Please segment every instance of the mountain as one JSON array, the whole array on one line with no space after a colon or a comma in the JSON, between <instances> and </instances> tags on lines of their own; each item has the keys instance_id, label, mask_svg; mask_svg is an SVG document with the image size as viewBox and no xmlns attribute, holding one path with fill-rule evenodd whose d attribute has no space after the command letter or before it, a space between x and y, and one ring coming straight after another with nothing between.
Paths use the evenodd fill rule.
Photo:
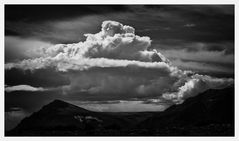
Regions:
<instances>
[{"instance_id":1,"label":"mountain","mask_svg":"<svg viewBox=\"0 0 239 141\"><path fill-rule=\"evenodd\" d=\"M60 100L54 100L54 101L45 106L42 107L42 109L34 113L30 116L25 118L20 122L18 126L7 134L21 135L25 135L29 136L34 135L65 135L74 134L73 131L77 131L77 135L89 135L92 129L95 133L103 129L106 130L119 130L126 126L128 123L124 120L115 115L110 114L106 113L96 112L90 111L85 109L65 102Z\"/></svg>"},{"instance_id":2,"label":"mountain","mask_svg":"<svg viewBox=\"0 0 239 141\"><path fill-rule=\"evenodd\" d=\"M230 87L225 89L217 90L208 90L205 92L194 97L189 98L182 104L174 105L167 109L163 112L155 114L151 117L142 122L138 128L155 129L160 135L164 134L166 135L170 134L177 135L208 135L229 135L227 134L234 135L234 88ZM165 133L165 131L173 129L175 132Z\"/></svg>"},{"instance_id":3,"label":"mountain","mask_svg":"<svg viewBox=\"0 0 239 141\"><path fill-rule=\"evenodd\" d=\"M182 104L178 105L174 105L162 112L141 112L121 113L99 112L94 112L65 102L60 100L55 100L47 105L43 106L42 109L23 119L16 128L6 133L6 136L96 136L106 135L109 136L196 136L200 135L207 136L234 136L234 87L230 87L220 90L209 90L194 97L188 99Z\"/></svg>"}]
</instances>

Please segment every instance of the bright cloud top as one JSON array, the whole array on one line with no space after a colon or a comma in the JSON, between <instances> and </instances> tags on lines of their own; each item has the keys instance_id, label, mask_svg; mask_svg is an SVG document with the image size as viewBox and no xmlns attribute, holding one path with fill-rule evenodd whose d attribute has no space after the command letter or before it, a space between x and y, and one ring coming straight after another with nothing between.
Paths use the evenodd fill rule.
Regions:
<instances>
[{"instance_id":1,"label":"bright cloud top","mask_svg":"<svg viewBox=\"0 0 239 141\"><path fill-rule=\"evenodd\" d=\"M57 72L61 72L68 76L70 80L70 85L62 87L63 93L80 95L83 93L88 93L88 97L102 99L118 99L141 98L149 98L162 99L176 103L182 103L186 98L197 95L199 93L211 88L223 88L234 83L234 79L214 78L196 74L190 71L183 71L172 65L169 60L160 53L155 50L149 50L151 43L151 39L148 37L141 37L135 34L135 29L130 26L124 25L118 22L112 21L104 21L100 32L95 34L85 34L86 41L72 44L59 44L52 46L43 48L39 53L41 57L36 57L32 59L26 59L19 62L7 63L4 68L8 70L14 68L26 70L31 70L42 69L55 68Z\"/></svg>"}]
</instances>

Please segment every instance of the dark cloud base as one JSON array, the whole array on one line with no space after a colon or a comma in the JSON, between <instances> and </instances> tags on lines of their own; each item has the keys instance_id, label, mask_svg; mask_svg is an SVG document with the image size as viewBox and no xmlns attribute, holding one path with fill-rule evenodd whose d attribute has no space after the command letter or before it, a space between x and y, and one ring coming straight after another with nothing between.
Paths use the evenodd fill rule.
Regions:
<instances>
[{"instance_id":1,"label":"dark cloud base","mask_svg":"<svg viewBox=\"0 0 239 141\"><path fill-rule=\"evenodd\" d=\"M32 71L28 70L22 71L24 70L16 69L12 69L10 70L6 70L5 73L5 84L8 85L12 86L13 85L26 84L37 87L55 87L69 84L69 78L66 77L68 76L64 76L64 73L61 73L57 72L53 69L41 69Z\"/></svg>"}]
</instances>

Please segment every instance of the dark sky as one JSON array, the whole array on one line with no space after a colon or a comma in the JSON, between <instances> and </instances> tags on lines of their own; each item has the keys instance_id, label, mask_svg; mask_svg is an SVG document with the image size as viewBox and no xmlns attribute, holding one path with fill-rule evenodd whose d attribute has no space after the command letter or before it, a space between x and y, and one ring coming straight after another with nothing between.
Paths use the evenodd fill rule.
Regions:
<instances>
[{"instance_id":1,"label":"dark sky","mask_svg":"<svg viewBox=\"0 0 239 141\"><path fill-rule=\"evenodd\" d=\"M135 28L137 28L143 34L156 34L161 39L183 39L189 41L217 42L224 41L234 41L234 6L230 5L176 5L148 5L144 6L140 5L109 5L105 6L93 5L20 5L5 5L5 18L6 22L5 27L5 35L21 35L30 36L28 30L35 32L44 32L44 26L43 22L65 21L85 16L94 15L101 16L102 19L117 19L121 22L125 22L125 24L129 24L133 23ZM120 14L117 16L111 16L111 14ZM14 24L20 26L14 28ZM38 27L42 27L43 29L35 29ZM27 25L22 29L22 25ZM193 29L188 29L185 27L190 27ZM168 31L171 27L173 31ZM162 34L157 34L159 31ZM138 17L142 17L139 20Z\"/></svg>"},{"instance_id":2,"label":"dark sky","mask_svg":"<svg viewBox=\"0 0 239 141\"><path fill-rule=\"evenodd\" d=\"M234 54L234 5L145 5L147 6L139 5L63 5L5 5L5 33L6 37L9 37L6 42L6 46L12 46L10 42L14 40L15 42L22 39L38 40L43 42L58 43L71 43L85 40L84 33L97 33L100 28L101 22L105 20L114 20L127 25L132 25L136 30L136 34L142 36L149 36L153 40L151 48L166 50L170 49L179 50L184 49L188 52L209 51L213 52L214 51L220 52L224 51L224 54L229 56ZM227 73L233 73L234 67L234 58L232 56L228 58L232 58L225 62L233 65L226 65L226 66L217 59L217 66L223 67L223 70L219 70L220 72ZM6 48L6 60L7 62L22 56L16 54L11 52L11 47ZM178 59L167 54L166 57L170 57L173 59ZM196 58L195 62L201 62L202 60ZM17 41L10 37L16 37ZM187 58L191 62L193 58ZM202 61L208 64L210 62ZM180 66L183 68L186 66Z\"/></svg>"},{"instance_id":3,"label":"dark sky","mask_svg":"<svg viewBox=\"0 0 239 141\"><path fill-rule=\"evenodd\" d=\"M20 62L26 59L38 61L34 58L45 57L39 50L43 47L50 47L56 44L70 44L86 41L85 33L90 33L94 34L100 32L102 22L108 20L116 21L126 25L132 26L135 30L135 34L141 37L148 36L152 40L151 44L147 49L148 51L157 50L171 61L172 65L176 66L180 69L193 71L199 74L205 74L216 77L234 77L234 5L5 5L5 64L16 63L27 66L27 62ZM6 115L11 123L7 129L12 127L23 117L38 109L43 105L54 99L59 98L90 109L101 111L121 111L127 107L131 111L150 110L162 110L166 107L156 105L154 101L148 102L157 95L154 87L165 88L169 86L176 78L166 77L168 71L157 69L139 69L133 67L119 68L91 68L86 71L77 71L73 70L61 72L52 66L32 70L19 68L5 69L5 87L14 87L12 91L5 92L5 105ZM106 57L117 60L122 59L131 60L130 55L122 50L118 57L105 54L96 56L95 58ZM148 95L126 94L131 92L130 88L136 85L145 90ZM89 90L96 91L100 88L105 88L95 95L89 94ZM129 44L134 47L143 46L143 44ZM156 86L163 82L168 82L168 85ZM113 90L118 91L113 95L107 93ZM129 89L121 82L129 83ZM167 105L168 101L156 101ZM154 77L163 77L155 81ZM176 85L187 79L181 79ZM25 85L18 88L13 86ZM115 85L108 83L115 82ZM148 84L153 82L153 86ZM152 103L147 105L143 103ZM142 85L138 82L145 83Z\"/></svg>"}]
</instances>

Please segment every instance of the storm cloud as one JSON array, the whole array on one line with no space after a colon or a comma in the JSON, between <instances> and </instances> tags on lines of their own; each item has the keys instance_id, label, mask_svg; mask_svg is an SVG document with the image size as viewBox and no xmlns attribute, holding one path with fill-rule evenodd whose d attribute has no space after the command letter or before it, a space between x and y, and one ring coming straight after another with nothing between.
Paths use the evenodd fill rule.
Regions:
<instances>
[{"instance_id":1,"label":"storm cloud","mask_svg":"<svg viewBox=\"0 0 239 141\"><path fill-rule=\"evenodd\" d=\"M204 75L197 74L192 71L185 71L173 66L170 60L166 58L163 54L156 50L150 49L151 43L150 37L146 36L139 36L135 34L135 28L128 25L124 25L115 21L103 21L100 32L93 34L85 34L86 40L81 42L70 44L58 44L38 49L38 57L28 59L24 59L20 61L7 63L5 65L5 70L17 69L26 70L24 71L31 70L33 74L34 71L42 69L54 69L58 73L62 73L69 78L70 83L61 87L61 89L63 94L72 95L85 95L90 99L99 99L103 100L116 99L147 98L154 98L163 99L175 103L182 103L186 98L194 96L208 89L219 89L233 84L235 80L228 78L216 78Z\"/></svg>"}]
</instances>

